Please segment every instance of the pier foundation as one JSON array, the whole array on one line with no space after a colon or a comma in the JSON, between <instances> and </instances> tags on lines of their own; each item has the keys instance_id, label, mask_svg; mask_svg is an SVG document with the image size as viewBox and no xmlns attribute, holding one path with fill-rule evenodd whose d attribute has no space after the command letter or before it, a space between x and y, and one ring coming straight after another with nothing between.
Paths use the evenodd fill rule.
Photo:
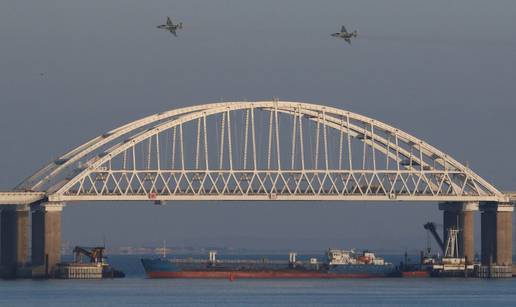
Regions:
<instances>
[{"instance_id":1,"label":"pier foundation","mask_svg":"<svg viewBox=\"0 0 516 307\"><path fill-rule=\"evenodd\" d=\"M57 263L61 262L61 218L63 203L43 203L33 208L32 217L32 251L33 277L53 277L54 272Z\"/></svg>"},{"instance_id":2,"label":"pier foundation","mask_svg":"<svg viewBox=\"0 0 516 307\"><path fill-rule=\"evenodd\" d=\"M28 206L14 205L2 207L0 215L1 239L0 237L1 276L5 278L15 278L19 269L24 267L27 265L29 252L28 245L29 210Z\"/></svg>"},{"instance_id":3,"label":"pier foundation","mask_svg":"<svg viewBox=\"0 0 516 307\"><path fill-rule=\"evenodd\" d=\"M475 255L474 248L474 213L479 210L479 202L447 202L439 204L439 209L443 211L443 241L445 246L448 238L448 229L453 228L460 230L458 234L459 257L465 257L468 263L473 263Z\"/></svg>"},{"instance_id":4,"label":"pier foundation","mask_svg":"<svg viewBox=\"0 0 516 307\"><path fill-rule=\"evenodd\" d=\"M509 203L485 203L479 208L482 212L481 219L481 259L482 265L487 266L495 265L500 266L512 266L512 224L513 206Z\"/></svg>"}]
</instances>

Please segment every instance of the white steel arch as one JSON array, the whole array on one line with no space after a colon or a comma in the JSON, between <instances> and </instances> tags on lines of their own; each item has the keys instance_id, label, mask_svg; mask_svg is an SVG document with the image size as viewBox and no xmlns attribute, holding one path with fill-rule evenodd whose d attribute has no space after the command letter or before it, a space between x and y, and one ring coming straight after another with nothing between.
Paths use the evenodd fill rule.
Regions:
<instances>
[{"instance_id":1,"label":"white steel arch","mask_svg":"<svg viewBox=\"0 0 516 307\"><path fill-rule=\"evenodd\" d=\"M45 191L49 201L118 200L281 200L466 201L507 201L506 196L467 167L429 144L403 131L379 121L341 109L313 104L273 100L273 101L216 103L178 109L146 117L113 130L78 147L42 169L19 185L18 190Z\"/></svg>"},{"instance_id":2,"label":"white steel arch","mask_svg":"<svg viewBox=\"0 0 516 307\"><path fill-rule=\"evenodd\" d=\"M112 130L85 143L46 165L42 168L19 184L14 190L36 190L46 183L50 181L53 176L57 176L59 173L64 171L82 158L114 140L147 125L179 115L200 110L208 105L198 105L196 106L186 107L172 110L165 112L151 115L124 125ZM212 103L212 107L222 106L226 103Z\"/></svg>"}]
</instances>

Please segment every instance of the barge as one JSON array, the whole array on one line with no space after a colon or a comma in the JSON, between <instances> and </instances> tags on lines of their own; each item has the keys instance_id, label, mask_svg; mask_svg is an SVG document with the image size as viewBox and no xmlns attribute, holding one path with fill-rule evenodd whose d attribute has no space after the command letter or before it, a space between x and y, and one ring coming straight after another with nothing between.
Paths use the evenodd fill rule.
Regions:
<instances>
[{"instance_id":1,"label":"barge","mask_svg":"<svg viewBox=\"0 0 516 307\"><path fill-rule=\"evenodd\" d=\"M114 278L121 278L126 277L124 273L114 268L109 264L107 263L107 259L104 255L104 247L92 247L92 248L76 246L74 249L74 262L59 263L55 271L55 277L63 279L91 279ZM89 261L83 261L83 257L87 258Z\"/></svg>"}]
</instances>

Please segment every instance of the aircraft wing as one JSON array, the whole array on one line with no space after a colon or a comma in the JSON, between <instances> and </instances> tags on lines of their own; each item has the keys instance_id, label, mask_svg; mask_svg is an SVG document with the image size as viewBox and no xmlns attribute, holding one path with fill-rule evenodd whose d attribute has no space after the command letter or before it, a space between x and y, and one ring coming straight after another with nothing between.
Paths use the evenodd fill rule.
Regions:
<instances>
[{"instance_id":1,"label":"aircraft wing","mask_svg":"<svg viewBox=\"0 0 516 307\"><path fill-rule=\"evenodd\" d=\"M171 34L173 34L176 38L177 36L177 34L175 29L171 29L169 30Z\"/></svg>"},{"instance_id":2,"label":"aircraft wing","mask_svg":"<svg viewBox=\"0 0 516 307\"><path fill-rule=\"evenodd\" d=\"M341 29L341 32L347 33L347 31L344 25L343 25Z\"/></svg>"},{"instance_id":3,"label":"aircraft wing","mask_svg":"<svg viewBox=\"0 0 516 307\"><path fill-rule=\"evenodd\" d=\"M351 45L351 40L348 38L343 39L349 44Z\"/></svg>"},{"instance_id":4,"label":"aircraft wing","mask_svg":"<svg viewBox=\"0 0 516 307\"><path fill-rule=\"evenodd\" d=\"M170 17L167 17L166 25L167 24L168 25L172 25L172 21L171 21Z\"/></svg>"}]
</instances>

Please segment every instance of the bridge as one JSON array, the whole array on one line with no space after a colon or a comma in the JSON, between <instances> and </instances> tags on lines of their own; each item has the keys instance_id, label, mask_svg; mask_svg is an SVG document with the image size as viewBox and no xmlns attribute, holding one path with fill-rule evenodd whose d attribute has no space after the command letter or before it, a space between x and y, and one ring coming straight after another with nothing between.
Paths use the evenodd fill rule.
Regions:
<instances>
[{"instance_id":1,"label":"bridge","mask_svg":"<svg viewBox=\"0 0 516 307\"><path fill-rule=\"evenodd\" d=\"M437 203L444 214L444 228L456 227L462 229L459 239L461 253L470 261L474 259L473 220L474 212L482 211L482 265L512 266L512 201L516 199L516 193L505 194L466 166L421 139L378 120L337 108L307 103L273 100L252 102L222 102L181 108L145 117L112 130L87 142L54 160L17 185L12 191L0 192L2 238L1 243L2 266L7 275L17 274L30 264L32 275L50 275L60 256L61 211L64 206L87 201L152 201L159 205L169 201L208 201L213 200L236 201L340 201L397 201ZM29 219L32 232L32 255L28 254Z\"/></svg>"}]
</instances>

